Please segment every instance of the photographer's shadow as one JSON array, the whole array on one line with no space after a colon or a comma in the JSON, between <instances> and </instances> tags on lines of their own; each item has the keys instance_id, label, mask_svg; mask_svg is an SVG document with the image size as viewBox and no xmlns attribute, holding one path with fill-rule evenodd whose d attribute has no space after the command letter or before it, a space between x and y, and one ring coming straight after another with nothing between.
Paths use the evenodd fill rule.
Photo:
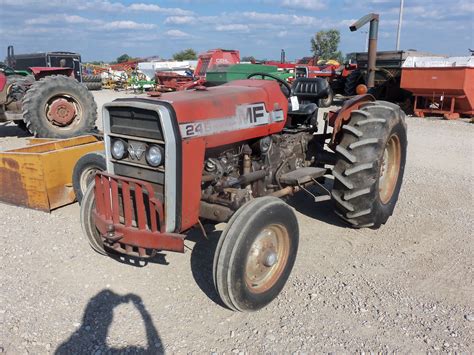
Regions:
<instances>
[{"instance_id":1,"label":"photographer's shadow","mask_svg":"<svg viewBox=\"0 0 474 355\"><path fill-rule=\"evenodd\" d=\"M150 315L143 304L141 297L134 294L129 294L122 296L117 294L112 291L105 289L92 298L89 302L84 313L81 326L63 343L57 348L55 354L90 354L98 350L103 354L133 353L138 354L159 354L164 353L163 345ZM106 340L108 332L113 320L113 312L115 307L130 302L132 302L141 315L145 326L147 342L147 347L135 346L130 346L118 348L109 347Z\"/></svg>"}]
</instances>

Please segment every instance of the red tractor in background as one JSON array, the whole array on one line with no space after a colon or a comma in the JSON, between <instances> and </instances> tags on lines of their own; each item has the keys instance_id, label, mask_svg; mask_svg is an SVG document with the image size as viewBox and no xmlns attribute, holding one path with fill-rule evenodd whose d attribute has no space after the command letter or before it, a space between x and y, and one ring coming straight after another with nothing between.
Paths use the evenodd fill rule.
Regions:
<instances>
[{"instance_id":1,"label":"red tractor in background","mask_svg":"<svg viewBox=\"0 0 474 355\"><path fill-rule=\"evenodd\" d=\"M94 129L97 116L97 107L93 97L86 87L74 78L78 74L76 68L67 66L67 60L63 57L64 61L59 60L59 67L30 67L26 70L16 70L0 62L0 122L13 121L20 127L41 138L66 138L91 133ZM9 50L8 63L12 62L12 50L10 45Z\"/></svg>"},{"instance_id":2,"label":"red tractor in background","mask_svg":"<svg viewBox=\"0 0 474 355\"><path fill-rule=\"evenodd\" d=\"M345 95L345 90L346 80L353 71L357 69L357 65L351 63L341 64L336 61L318 62L317 58L313 57L304 57L294 63L287 63L285 60L285 52L283 49L280 62L274 61L266 61L265 65L274 65L283 70L289 70L293 72L295 78L325 78L329 85L329 91L327 97L320 99L318 103L320 107L328 107L332 105L335 94Z\"/></svg>"},{"instance_id":3,"label":"red tractor in background","mask_svg":"<svg viewBox=\"0 0 474 355\"><path fill-rule=\"evenodd\" d=\"M407 142L405 116L398 106L384 101L375 101L371 95L358 96L345 102L341 109L328 115L323 128L318 125L318 106L313 102L321 97L318 82L310 78L296 78L292 85L277 76L256 72L246 80L231 81L220 86L168 93L159 97L118 99L104 106L103 119L107 172L98 172L83 197L81 207L81 224L92 248L102 254L119 253L138 258L151 258L159 251L184 252L184 241L189 230L204 223L228 222L216 247L213 265L213 278L216 291L226 306L235 311L255 311L270 303L283 289L295 262L299 241L299 228L295 212L281 199L300 191L308 193L315 203L333 199L336 214L354 228L380 228L392 214L401 188L405 164Z\"/></svg>"},{"instance_id":4,"label":"red tractor in background","mask_svg":"<svg viewBox=\"0 0 474 355\"><path fill-rule=\"evenodd\" d=\"M190 89L196 86L203 85L206 81L206 74L208 69L220 66L227 66L240 63L240 54L238 50L213 49L199 55L197 64L195 69L193 75L187 76L181 75L171 72L162 71L155 74L155 78L159 91L178 91Z\"/></svg>"}]
</instances>

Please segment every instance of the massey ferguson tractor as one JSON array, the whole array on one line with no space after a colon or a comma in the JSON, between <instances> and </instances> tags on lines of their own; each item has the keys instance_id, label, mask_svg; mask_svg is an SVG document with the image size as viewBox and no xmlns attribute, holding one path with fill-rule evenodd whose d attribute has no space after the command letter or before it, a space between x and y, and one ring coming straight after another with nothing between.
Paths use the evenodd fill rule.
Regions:
<instances>
[{"instance_id":1,"label":"massey ferguson tractor","mask_svg":"<svg viewBox=\"0 0 474 355\"><path fill-rule=\"evenodd\" d=\"M300 191L310 194L316 203L333 198L336 214L354 228L378 228L386 222L393 212L401 186L405 164L407 141L405 116L398 106L388 102L377 101L370 95L358 96L346 102L341 109L326 116L324 128L317 125L318 106L312 102L328 93L319 91L313 78L297 78L292 85L270 74L255 73L253 79L233 81L217 87L198 87L192 90L164 94L160 97L118 99L104 106L103 119L107 171L98 172L83 197L81 208L81 224L92 248L101 254L120 253L141 258L153 257L157 251L184 252L184 241L189 230L204 223L228 222L220 237L213 262L213 278L217 292L227 307L237 311L255 311L270 303L283 288L293 267L298 250L299 232L297 219L293 209L284 202L284 198Z\"/></svg>"},{"instance_id":2,"label":"massey ferguson tractor","mask_svg":"<svg viewBox=\"0 0 474 355\"><path fill-rule=\"evenodd\" d=\"M35 136L42 138L67 138L89 133L94 129L97 116L97 107L93 97L86 87L77 81L74 77L73 68L61 67L32 67L27 71L16 71L0 62L0 122L13 121L21 128L27 130Z\"/></svg>"}]
</instances>

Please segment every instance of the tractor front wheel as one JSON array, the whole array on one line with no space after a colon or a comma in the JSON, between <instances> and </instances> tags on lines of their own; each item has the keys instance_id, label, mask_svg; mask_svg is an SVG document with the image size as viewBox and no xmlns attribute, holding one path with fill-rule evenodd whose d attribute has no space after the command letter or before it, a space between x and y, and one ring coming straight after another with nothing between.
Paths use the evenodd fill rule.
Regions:
<instances>
[{"instance_id":1,"label":"tractor front wheel","mask_svg":"<svg viewBox=\"0 0 474 355\"><path fill-rule=\"evenodd\" d=\"M102 238L94 222L93 213L95 209L95 196L94 192L95 186L95 182L92 182L88 187L83 197L81 206L80 211L80 220L83 231L87 238L89 243L93 250L103 255L109 255L105 250Z\"/></svg>"},{"instance_id":2,"label":"tractor front wheel","mask_svg":"<svg viewBox=\"0 0 474 355\"><path fill-rule=\"evenodd\" d=\"M33 133L36 137L45 138L68 138L89 133L94 129L97 116L97 106L93 97L86 88L73 78L60 75L46 77L34 82L24 96L22 104L23 114L24 120L29 131Z\"/></svg>"},{"instance_id":3,"label":"tractor front wheel","mask_svg":"<svg viewBox=\"0 0 474 355\"><path fill-rule=\"evenodd\" d=\"M101 172L106 170L106 163L105 152L101 151L97 151L95 152L91 152L86 154L79 159L74 167L72 178L73 186L74 191L76 196L76 200L81 204L84 195L90 183L94 181L95 176L97 172Z\"/></svg>"},{"instance_id":4,"label":"tractor front wheel","mask_svg":"<svg viewBox=\"0 0 474 355\"><path fill-rule=\"evenodd\" d=\"M229 221L219 241L214 258L213 273L214 283L219 296L228 308L238 311L255 311L264 307L277 297L283 288L290 274L296 258L299 236L299 231L296 217L292 209L279 199L272 197L263 197L252 200L240 208Z\"/></svg>"},{"instance_id":5,"label":"tractor front wheel","mask_svg":"<svg viewBox=\"0 0 474 355\"><path fill-rule=\"evenodd\" d=\"M405 115L399 106L386 101L376 101L362 105L359 110L352 111L350 121L342 126L342 138L336 149L337 160L333 170L334 182L332 197L335 204L336 212L340 217L354 227L359 228L365 227L378 228L385 223L392 214L400 192L405 166L407 146L407 139Z\"/></svg>"}]
</instances>

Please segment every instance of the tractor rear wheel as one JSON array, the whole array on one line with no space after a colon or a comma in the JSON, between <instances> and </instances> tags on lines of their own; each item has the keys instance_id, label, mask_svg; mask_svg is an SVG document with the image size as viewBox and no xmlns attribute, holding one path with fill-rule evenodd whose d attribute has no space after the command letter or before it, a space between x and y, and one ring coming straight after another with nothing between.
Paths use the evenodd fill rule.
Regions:
<instances>
[{"instance_id":1,"label":"tractor rear wheel","mask_svg":"<svg viewBox=\"0 0 474 355\"><path fill-rule=\"evenodd\" d=\"M392 214L400 191L405 167L407 144L407 139L405 115L399 106L385 101L376 101L361 105L360 109L352 111L350 121L342 125L342 139L336 149L337 160L333 170L334 182L332 197L335 204L336 212L341 218L356 228L369 227L376 229L385 223Z\"/></svg>"},{"instance_id":2,"label":"tractor rear wheel","mask_svg":"<svg viewBox=\"0 0 474 355\"><path fill-rule=\"evenodd\" d=\"M102 83L100 82L86 82L84 83L83 83L89 91L100 90L102 90Z\"/></svg>"},{"instance_id":3,"label":"tractor rear wheel","mask_svg":"<svg viewBox=\"0 0 474 355\"><path fill-rule=\"evenodd\" d=\"M22 105L23 109L23 117L29 131L33 133L36 137L45 138L68 138L89 133L94 129L97 116L97 106L93 97L86 88L73 78L59 75L45 77L32 84L30 89L26 93L23 99Z\"/></svg>"},{"instance_id":4,"label":"tractor rear wheel","mask_svg":"<svg viewBox=\"0 0 474 355\"><path fill-rule=\"evenodd\" d=\"M345 81L344 88L344 95L347 96L352 96L357 95L356 89L359 84L364 84L365 82L364 83L363 73L359 70L354 70L347 76Z\"/></svg>"},{"instance_id":5,"label":"tractor rear wheel","mask_svg":"<svg viewBox=\"0 0 474 355\"><path fill-rule=\"evenodd\" d=\"M102 238L98 230L95 225L93 217L93 212L95 208L95 193L94 195L95 182L92 182L88 187L83 197L81 206L80 211L80 220L82 228L84 233L87 237L89 243L93 250L100 254L105 255L109 255L105 250Z\"/></svg>"},{"instance_id":6,"label":"tractor rear wheel","mask_svg":"<svg viewBox=\"0 0 474 355\"><path fill-rule=\"evenodd\" d=\"M213 278L217 292L224 303L228 308L238 311L255 311L264 307L277 297L283 288L290 274L296 258L299 236L299 231L296 217L292 209L280 199L273 197L262 197L250 201L240 208L230 220L221 236L215 253L213 267Z\"/></svg>"},{"instance_id":7,"label":"tractor rear wheel","mask_svg":"<svg viewBox=\"0 0 474 355\"><path fill-rule=\"evenodd\" d=\"M328 87L328 96L325 98L319 99L318 104L319 107L329 107L332 105L334 98L334 93L331 87L329 85Z\"/></svg>"}]
</instances>

